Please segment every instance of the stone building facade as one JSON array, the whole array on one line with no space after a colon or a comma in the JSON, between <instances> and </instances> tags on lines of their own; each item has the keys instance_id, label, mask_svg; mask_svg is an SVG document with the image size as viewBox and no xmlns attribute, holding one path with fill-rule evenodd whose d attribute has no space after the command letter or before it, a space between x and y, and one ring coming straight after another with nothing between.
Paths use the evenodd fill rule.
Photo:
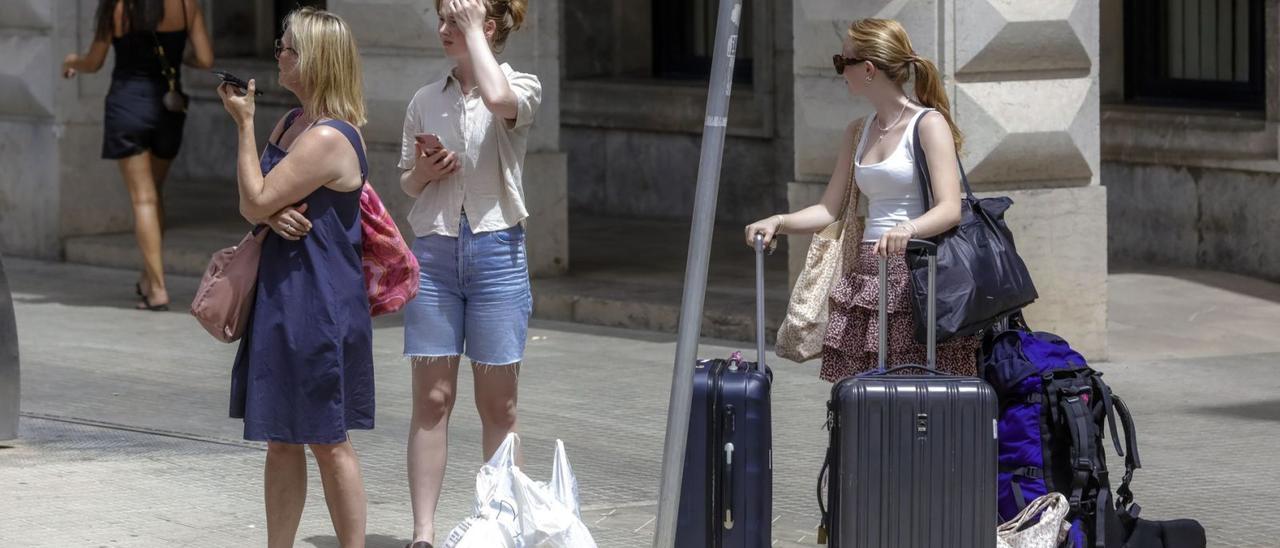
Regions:
<instances>
[{"instance_id":1,"label":"stone building facade","mask_svg":"<svg viewBox=\"0 0 1280 548\"><path fill-rule=\"evenodd\" d=\"M132 230L128 198L114 163L99 159L104 98L110 82L110 59L99 73L62 81L58 68L65 53L86 51L93 32L94 0L12 0L0 5L0 38L5 52L0 60L0 159L7 167L0 190L0 248L9 254L57 258L67 237ZM369 124L363 128L370 154L371 180L398 220L405 217L412 202L398 189L398 160L402 123L408 101L419 87L439 77L449 67L435 32L437 18L433 0L331 0L318 3L343 16L352 27L361 48ZM558 0L533 1L524 28L511 36L503 60L542 79L545 98L530 138L525 183L528 194L531 271L544 275L563 273L568 265L566 186L566 156L559 147L560 7ZM278 35L280 17L298 2L281 0L203 0L202 4L215 46L216 66L256 82L264 92L257 109L258 143L263 144L276 119L296 104L292 95L278 86L271 44ZM191 97L182 152L173 165L170 181L183 181L219 201L234 200L235 131L215 92L216 77L184 67L184 87ZM210 212L226 213L225 203L209 204Z\"/></svg>"},{"instance_id":2,"label":"stone building facade","mask_svg":"<svg viewBox=\"0 0 1280 548\"><path fill-rule=\"evenodd\" d=\"M1101 44L1103 49L1102 128L1103 179L1108 188L1110 229L1107 237L1111 256L1116 262L1217 269L1280 282L1280 191L1280 6L1274 0L1206 0L1200 1L1102 0Z\"/></svg>"},{"instance_id":3,"label":"stone building facade","mask_svg":"<svg viewBox=\"0 0 1280 548\"><path fill-rule=\"evenodd\" d=\"M850 98L829 64L850 19L875 16L897 18L905 24L921 54L934 58L943 72L967 144L963 156L976 191L1009 194L1017 203L1007 216L1042 295L1028 313L1031 323L1064 335L1093 359L1105 356L1108 199L1100 148L1100 73L1107 64L1099 52L1100 12L1107 0L744 0L746 11L721 182L718 220L735 226L771 213L814 203L831 171L841 128L870 108ZM705 73L716 4L715 0L532 0L529 28L515 34L504 55L515 67L540 75L545 92L528 159L526 187L532 204L530 257L537 275L557 274L572 268L568 239L570 215L686 220L691 210L705 95ZM66 237L130 229L128 202L114 166L99 159L102 101L109 79L106 74L60 81L56 66L66 52L86 49L94 4L92 0L13 0L0 6L0 37L6 52L0 62L0 155L6 168L0 189L0 247L5 253L56 258ZM408 211L396 186L395 160L404 108L414 90L447 68L434 33L433 0L328 0L328 7L351 21L365 55L365 82L371 115L367 133L375 183L397 214ZM187 70L186 81L194 99L184 150L173 176L222 189L234 177L232 129L212 91L213 78ZM223 68L267 82L275 69L268 51L278 2L205 1ZM290 105L290 97L270 83L260 109L260 132ZM806 238L789 239L793 277L806 246Z\"/></svg>"},{"instance_id":4,"label":"stone building facade","mask_svg":"<svg viewBox=\"0 0 1280 548\"><path fill-rule=\"evenodd\" d=\"M975 191L1009 195L1015 202L1006 217L1039 290L1040 300L1026 311L1031 324L1061 334L1090 358L1105 357L1107 300L1106 189L1101 185L1099 147L1099 4L1093 0L1044 0L1023 3L994 0L917 0L893 1L795 0L794 9L795 174L787 192L792 208L816 201L835 161L840 133L849 119L867 112L870 107L850 100L841 81L834 78L829 59L837 50L844 23L859 17L887 17L903 21L918 52L935 60L945 77L956 120L967 138L961 157ZM793 266L803 260L803 248L792 243Z\"/></svg>"}]
</instances>

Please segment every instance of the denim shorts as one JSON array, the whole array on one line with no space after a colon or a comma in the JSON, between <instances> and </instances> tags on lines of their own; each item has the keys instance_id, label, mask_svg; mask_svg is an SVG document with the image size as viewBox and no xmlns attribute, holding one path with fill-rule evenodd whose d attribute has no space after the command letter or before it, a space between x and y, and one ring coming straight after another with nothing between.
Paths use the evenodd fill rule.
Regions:
<instances>
[{"instance_id":1,"label":"denim shorts","mask_svg":"<svg viewBox=\"0 0 1280 548\"><path fill-rule=\"evenodd\" d=\"M406 306L404 320L404 354L408 357L466 356L473 362L490 365L508 365L522 361L525 347L532 300L525 248L525 232L521 225L493 232L472 233L465 215L461 219L458 237L432 235L416 238L412 247L420 265L420 285L418 295Z\"/></svg>"}]
</instances>

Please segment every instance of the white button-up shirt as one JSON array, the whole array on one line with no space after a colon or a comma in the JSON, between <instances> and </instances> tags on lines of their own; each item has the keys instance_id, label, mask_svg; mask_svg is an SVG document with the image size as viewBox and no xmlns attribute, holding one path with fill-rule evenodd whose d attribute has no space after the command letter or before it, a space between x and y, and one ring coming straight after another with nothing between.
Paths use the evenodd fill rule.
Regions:
<instances>
[{"instance_id":1,"label":"white button-up shirt","mask_svg":"<svg viewBox=\"0 0 1280 548\"><path fill-rule=\"evenodd\" d=\"M501 67L517 100L517 116L514 121L500 120L490 112L476 89L466 92L450 70L444 77L419 89L408 105L403 128L401 159L398 166L403 170L413 169L415 159L415 134L436 133L446 148L456 153L461 163L460 170L442 180L429 183L417 198L409 214L410 224L417 238L434 234L458 237L461 213L465 210L472 231L476 233L507 229L527 218L522 181L522 170L527 148L528 133L541 100L541 85L536 76L515 71L505 62Z\"/></svg>"}]
</instances>

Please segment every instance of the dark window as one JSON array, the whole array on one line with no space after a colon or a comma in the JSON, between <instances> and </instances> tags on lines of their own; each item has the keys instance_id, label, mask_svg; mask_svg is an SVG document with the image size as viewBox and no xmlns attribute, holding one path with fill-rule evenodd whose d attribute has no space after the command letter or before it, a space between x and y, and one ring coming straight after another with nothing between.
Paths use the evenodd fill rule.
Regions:
<instances>
[{"instance_id":1,"label":"dark window","mask_svg":"<svg viewBox=\"0 0 1280 548\"><path fill-rule=\"evenodd\" d=\"M272 0L268 2L253 0L219 0L215 2L205 2L210 19L216 57L255 57L272 60L274 40L282 34L284 17L295 8L303 6L326 7L326 0Z\"/></svg>"},{"instance_id":2,"label":"dark window","mask_svg":"<svg viewBox=\"0 0 1280 548\"><path fill-rule=\"evenodd\" d=\"M709 78L712 57L714 53L716 28L719 5L718 0L653 0L653 30L654 76L658 78L682 80L705 80ZM753 34L752 0L744 0L742 17L740 21L733 81L741 83L750 83L752 79L752 54Z\"/></svg>"},{"instance_id":3,"label":"dark window","mask_svg":"<svg viewBox=\"0 0 1280 548\"><path fill-rule=\"evenodd\" d=\"M1261 110L1265 108L1264 0L1128 0L1125 5L1126 97L1130 102L1176 106Z\"/></svg>"}]
</instances>

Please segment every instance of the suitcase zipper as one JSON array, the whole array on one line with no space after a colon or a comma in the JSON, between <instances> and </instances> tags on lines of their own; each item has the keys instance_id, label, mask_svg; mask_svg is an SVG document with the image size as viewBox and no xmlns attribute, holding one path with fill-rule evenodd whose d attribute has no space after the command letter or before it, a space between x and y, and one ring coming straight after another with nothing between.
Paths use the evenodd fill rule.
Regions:
<instances>
[{"instance_id":1,"label":"suitcase zipper","mask_svg":"<svg viewBox=\"0 0 1280 548\"><path fill-rule=\"evenodd\" d=\"M735 479L734 474L733 459L736 446L730 441L725 441L723 446L724 458L724 463L722 483L723 487L722 499L724 519L722 527L726 530L732 530L734 526ZM723 439L732 439L736 429L735 406L727 405L724 412L723 423Z\"/></svg>"},{"instance_id":2,"label":"suitcase zipper","mask_svg":"<svg viewBox=\"0 0 1280 548\"><path fill-rule=\"evenodd\" d=\"M822 512L821 520L817 532L817 544L828 545L833 523L832 516L836 513L838 504L838 497L834 495L832 485L838 481L838 470L836 445L839 440L839 426L838 415L835 411L833 399L828 402L827 418L823 428L830 432L828 451L825 466L825 476L827 488L827 504L823 508L821 493L819 491L819 505ZM821 490L821 478L820 476L819 490Z\"/></svg>"},{"instance_id":3,"label":"suitcase zipper","mask_svg":"<svg viewBox=\"0 0 1280 548\"><path fill-rule=\"evenodd\" d=\"M721 399L722 379L728 364L721 360L716 360L711 367L710 376L710 384L708 401L709 409L708 416L711 422L710 432L707 441L708 449L707 456L717 455L721 450L719 443L723 438L723 430L719 412ZM709 459L707 474L708 478L708 494L711 511L706 515L709 522L707 531L710 537L707 544L708 548L722 548L722 537L719 533L719 517L724 503L720 491L724 478L719 478L719 459L713 457Z\"/></svg>"}]
</instances>

